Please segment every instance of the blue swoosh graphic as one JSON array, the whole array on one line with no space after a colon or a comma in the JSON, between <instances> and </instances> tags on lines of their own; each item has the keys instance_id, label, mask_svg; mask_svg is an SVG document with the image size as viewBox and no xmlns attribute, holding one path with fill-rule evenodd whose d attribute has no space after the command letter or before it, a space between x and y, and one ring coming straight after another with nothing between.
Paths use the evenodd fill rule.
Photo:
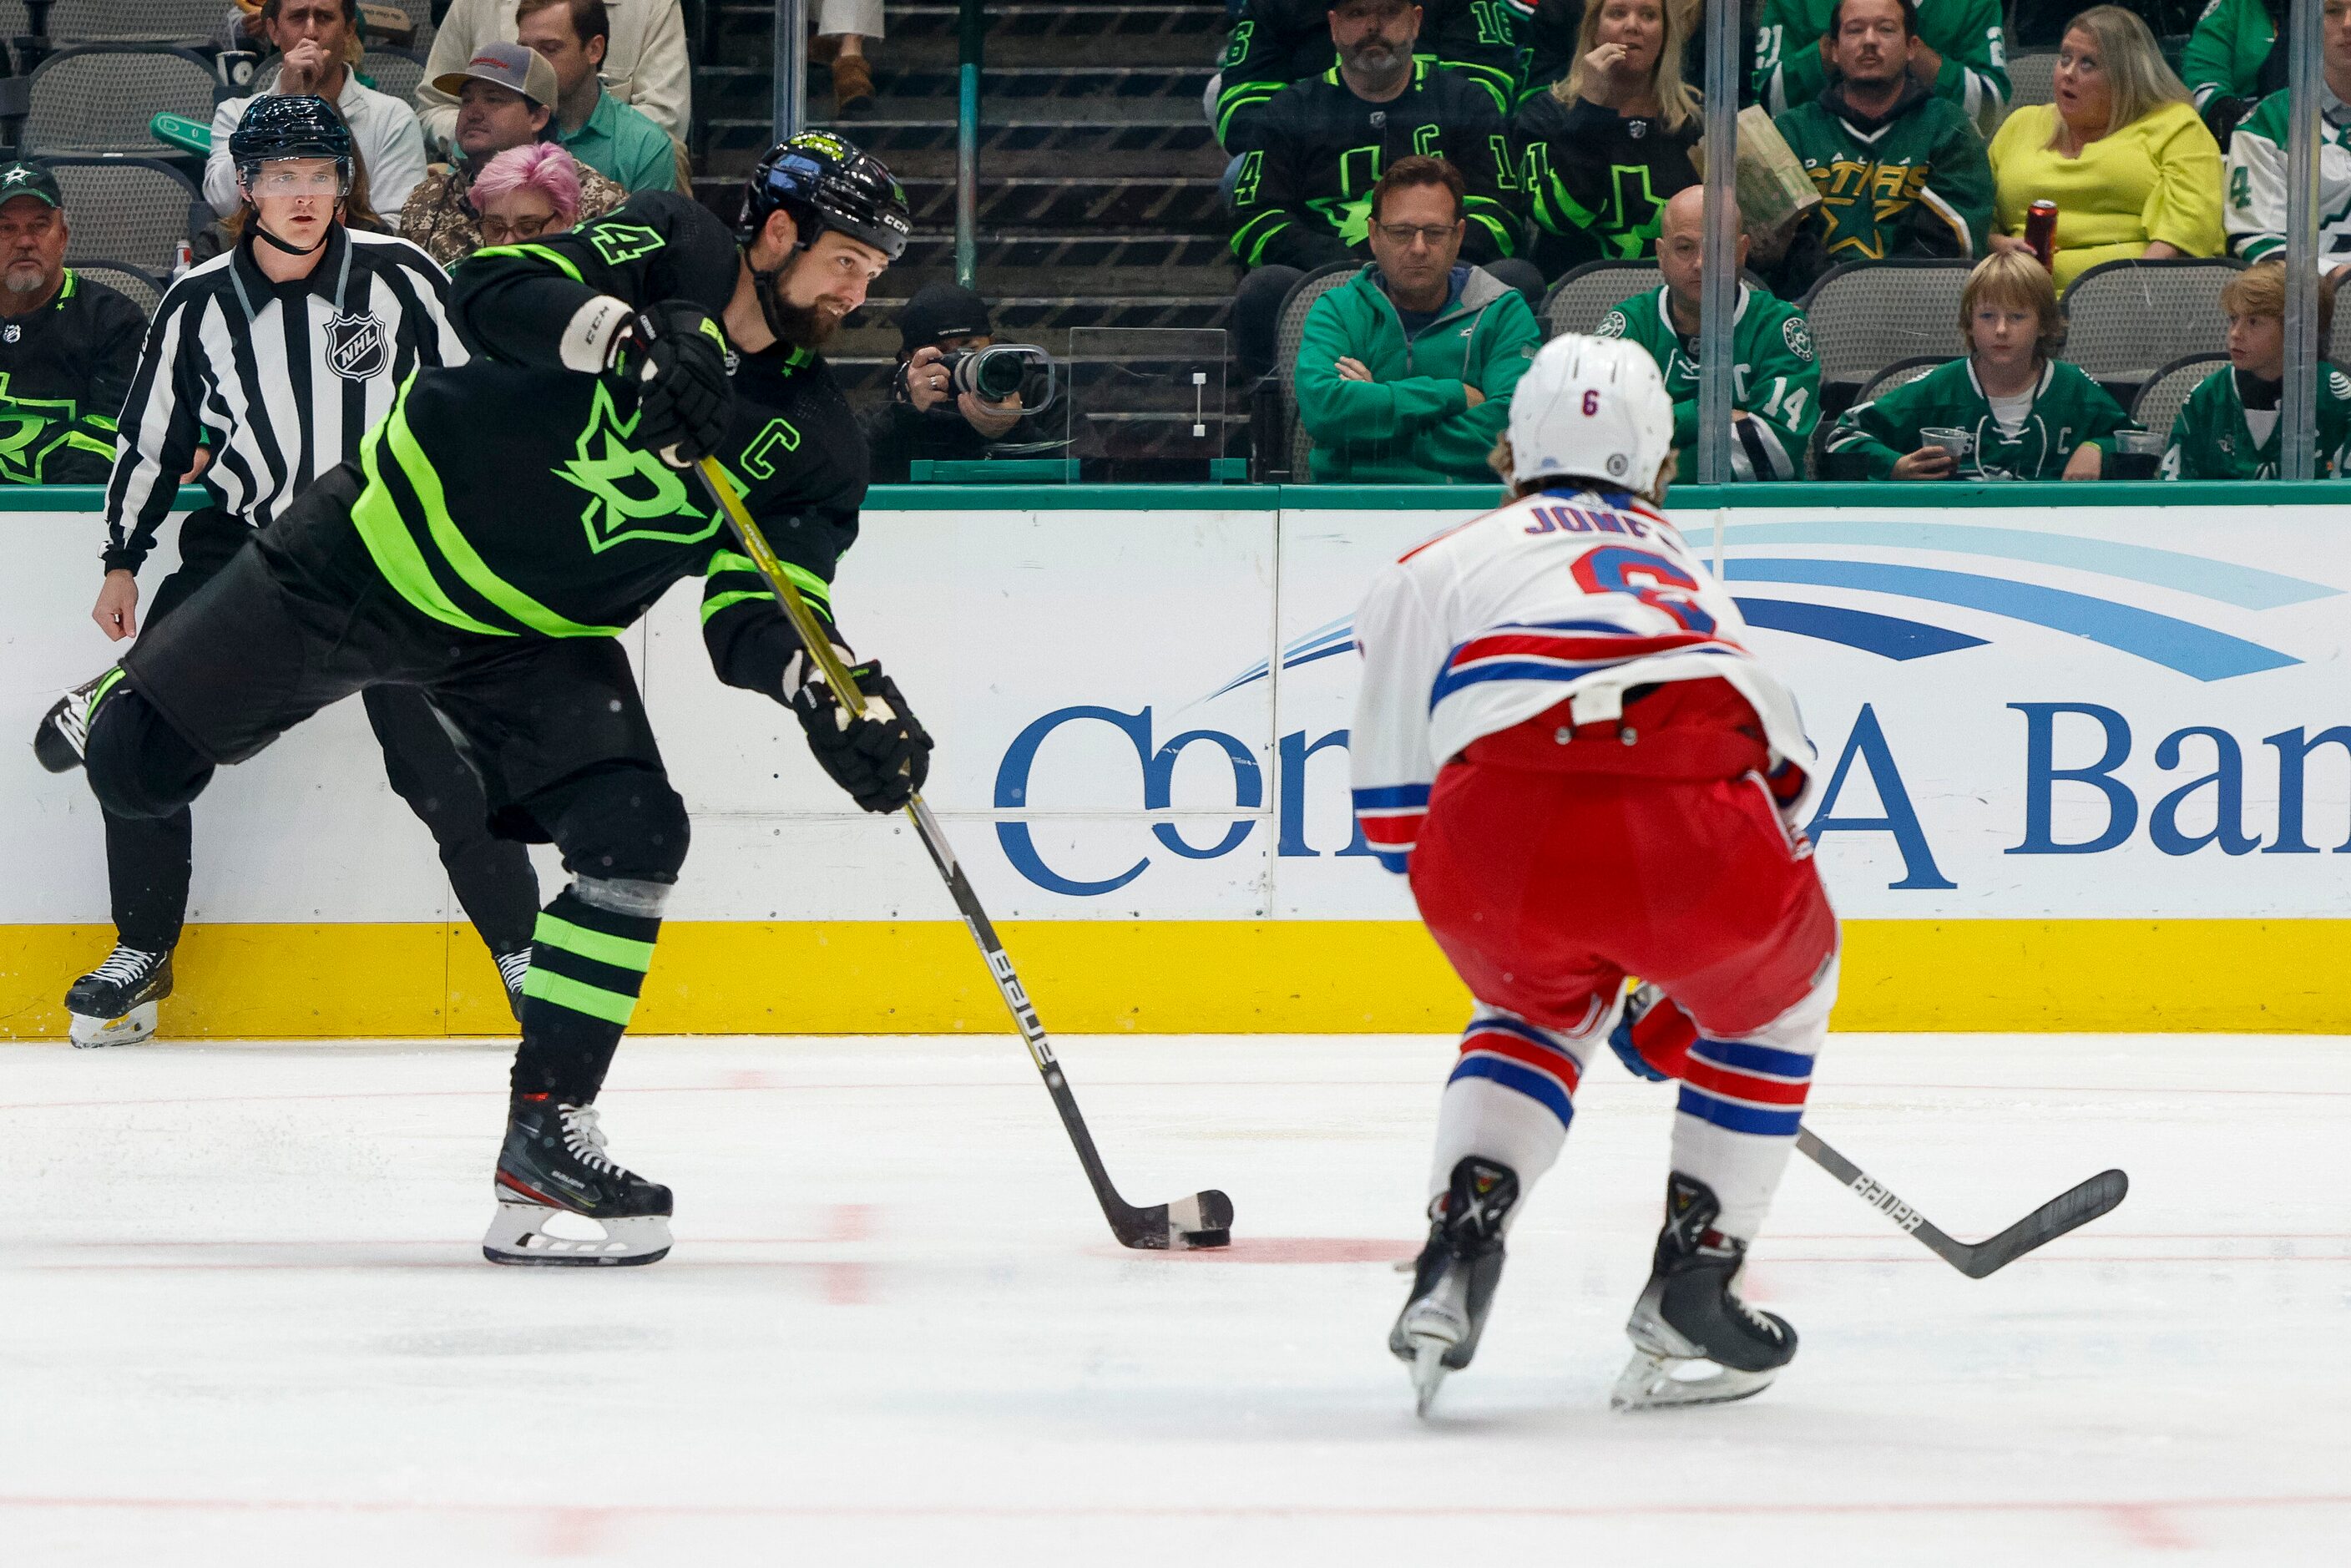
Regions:
<instances>
[{"instance_id":1,"label":"blue swoosh graphic","mask_svg":"<svg viewBox=\"0 0 2351 1568\"><path fill-rule=\"evenodd\" d=\"M2150 547L2013 528L1954 524L1864 522L1733 524L1724 529L1725 544L1829 544L1932 549L2066 567L2188 593L2245 609L2264 610L2339 595L2341 589L2240 565Z\"/></svg>"},{"instance_id":2,"label":"blue swoosh graphic","mask_svg":"<svg viewBox=\"0 0 2351 1568\"><path fill-rule=\"evenodd\" d=\"M1770 582L1882 592L1977 610L2077 635L2207 682L2297 664L2302 662L2280 652L2172 617L2065 591L1944 570L1856 561L1792 559L1759 559L1728 561L1726 577L1734 581Z\"/></svg>"},{"instance_id":3,"label":"blue swoosh graphic","mask_svg":"<svg viewBox=\"0 0 2351 1568\"><path fill-rule=\"evenodd\" d=\"M1739 597L1734 600L1749 624L1843 644L1893 660L1906 661L1985 644L1986 640L1948 628L1848 608L1772 599Z\"/></svg>"}]
</instances>

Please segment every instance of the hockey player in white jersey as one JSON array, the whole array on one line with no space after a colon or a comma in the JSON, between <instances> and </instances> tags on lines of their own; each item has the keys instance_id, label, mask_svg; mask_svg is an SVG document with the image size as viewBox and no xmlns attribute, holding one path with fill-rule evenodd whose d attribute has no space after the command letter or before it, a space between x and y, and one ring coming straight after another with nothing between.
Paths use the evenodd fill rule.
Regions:
<instances>
[{"instance_id":1,"label":"hockey player in white jersey","mask_svg":"<svg viewBox=\"0 0 2351 1568\"><path fill-rule=\"evenodd\" d=\"M1759 1392L1795 1354L1794 1330L1740 1299L1739 1274L1789 1157L1836 986L1837 925L1799 830L1817 765L1791 694L1749 650L1739 610L1656 507L1672 466L1671 405L1652 359L1623 340L1565 336L1543 346L1515 392L1506 442L1497 455L1517 498L1410 551L1378 576L1354 622L1364 673L1350 744L1355 812L1385 866L1408 874L1419 911L1477 1002L1440 1104L1426 1243L1389 1347L1412 1368L1423 1413L1445 1375L1470 1364L1493 1296L1516 1208L1562 1150L1579 1080L1603 1040L1643 1075L1679 1080L1665 1218L1649 1280L1626 1325L1636 1352L1614 1394L1617 1408L1716 1402ZM1624 993L1630 976L1645 980L1633 1019Z\"/></svg>"}]
</instances>

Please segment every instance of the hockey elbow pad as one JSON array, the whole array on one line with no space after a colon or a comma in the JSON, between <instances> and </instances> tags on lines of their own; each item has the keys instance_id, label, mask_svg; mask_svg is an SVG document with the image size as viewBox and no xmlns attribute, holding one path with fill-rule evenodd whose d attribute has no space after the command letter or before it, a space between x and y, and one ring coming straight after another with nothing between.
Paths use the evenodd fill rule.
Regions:
<instances>
[{"instance_id":1,"label":"hockey elbow pad","mask_svg":"<svg viewBox=\"0 0 2351 1568\"><path fill-rule=\"evenodd\" d=\"M734 397L724 336L716 321L697 307L680 300L658 304L636 317L617 339L614 372L637 391L639 419L632 434L637 445L654 452L673 466L683 467L716 451L725 438L733 413Z\"/></svg>"},{"instance_id":2,"label":"hockey elbow pad","mask_svg":"<svg viewBox=\"0 0 2351 1568\"><path fill-rule=\"evenodd\" d=\"M804 653L796 653L786 666L784 683L787 702L800 721L815 760L862 809L876 813L904 808L925 783L933 741L876 660L849 665L849 674L864 701L864 714L853 717L818 674Z\"/></svg>"}]
</instances>

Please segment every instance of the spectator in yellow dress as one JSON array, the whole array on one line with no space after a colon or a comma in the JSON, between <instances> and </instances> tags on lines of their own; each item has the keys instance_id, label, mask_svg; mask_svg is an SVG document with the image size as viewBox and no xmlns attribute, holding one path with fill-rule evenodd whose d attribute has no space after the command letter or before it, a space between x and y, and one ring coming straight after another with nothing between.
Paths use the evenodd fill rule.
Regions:
<instances>
[{"instance_id":1,"label":"spectator in yellow dress","mask_svg":"<svg viewBox=\"0 0 2351 1568\"><path fill-rule=\"evenodd\" d=\"M2027 211L2035 200L2052 200L2058 209L2053 273L2061 293L2083 270L2108 260L2220 256L2224 252L2220 154L2216 141L2199 118L2180 80L2165 64L2146 21L2117 5L2101 4L2072 19L2061 40L2051 104L2018 107L1996 133L1988 151L1995 179L1994 249L2023 252Z\"/></svg>"}]
</instances>

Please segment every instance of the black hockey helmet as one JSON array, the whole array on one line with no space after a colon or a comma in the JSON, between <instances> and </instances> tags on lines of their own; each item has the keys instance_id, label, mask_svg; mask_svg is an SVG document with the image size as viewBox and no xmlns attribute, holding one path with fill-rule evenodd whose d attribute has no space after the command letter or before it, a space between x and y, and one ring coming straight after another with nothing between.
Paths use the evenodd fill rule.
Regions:
<instances>
[{"instance_id":1,"label":"black hockey helmet","mask_svg":"<svg viewBox=\"0 0 2351 1568\"><path fill-rule=\"evenodd\" d=\"M792 214L798 232L797 248L805 249L828 228L881 250L893 262L902 255L911 232L911 212L904 190L884 164L841 138L826 131L804 131L775 145L758 163L747 182L737 237L746 246L751 244L772 214L780 209Z\"/></svg>"},{"instance_id":2,"label":"black hockey helmet","mask_svg":"<svg viewBox=\"0 0 2351 1568\"><path fill-rule=\"evenodd\" d=\"M353 165L353 141L348 125L331 104L317 95L264 95L252 99L229 140L231 161L241 172L260 162L287 159L327 158L335 161L347 186Z\"/></svg>"}]
</instances>

